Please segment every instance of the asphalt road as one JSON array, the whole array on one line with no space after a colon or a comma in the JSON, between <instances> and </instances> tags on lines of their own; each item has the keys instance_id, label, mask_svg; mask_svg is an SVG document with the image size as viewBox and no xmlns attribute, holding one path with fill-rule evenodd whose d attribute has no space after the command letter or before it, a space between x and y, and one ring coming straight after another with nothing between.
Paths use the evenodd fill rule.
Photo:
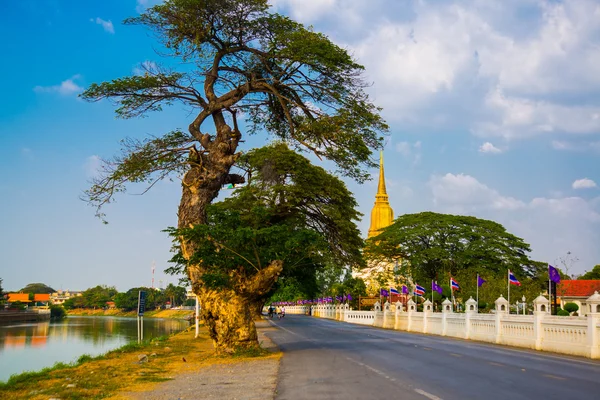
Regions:
<instances>
[{"instance_id":1,"label":"asphalt road","mask_svg":"<svg viewBox=\"0 0 600 400\"><path fill-rule=\"evenodd\" d=\"M270 321L279 328L267 334L284 352L280 367L276 399L283 400L314 399L390 399L424 400L481 399L491 400L558 399L563 400L600 399L600 361L518 349L470 341L381 329L298 315L287 315L284 319Z\"/></svg>"}]
</instances>

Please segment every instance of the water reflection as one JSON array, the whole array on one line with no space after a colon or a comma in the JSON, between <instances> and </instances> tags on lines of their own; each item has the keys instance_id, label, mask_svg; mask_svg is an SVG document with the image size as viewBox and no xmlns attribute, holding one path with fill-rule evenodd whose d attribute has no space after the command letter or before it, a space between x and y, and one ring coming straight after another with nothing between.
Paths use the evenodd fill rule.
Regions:
<instances>
[{"instance_id":1,"label":"water reflection","mask_svg":"<svg viewBox=\"0 0 600 400\"><path fill-rule=\"evenodd\" d=\"M83 354L98 355L137 339L137 327L135 318L108 317L69 317L61 321L0 325L0 381L5 381L10 375L28 370L38 370L52 365L56 362L70 362L74 361ZM144 339L156 337L180 331L189 326L188 322L179 320L159 319L153 319L145 318L144 323Z\"/></svg>"}]
</instances>

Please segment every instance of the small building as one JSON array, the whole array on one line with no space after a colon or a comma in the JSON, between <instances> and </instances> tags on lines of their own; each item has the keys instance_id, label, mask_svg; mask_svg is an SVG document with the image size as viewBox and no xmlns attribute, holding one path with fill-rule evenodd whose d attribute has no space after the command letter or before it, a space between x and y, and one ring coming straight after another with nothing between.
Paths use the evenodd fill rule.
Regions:
<instances>
[{"instance_id":1,"label":"small building","mask_svg":"<svg viewBox=\"0 0 600 400\"><path fill-rule=\"evenodd\" d=\"M116 307L115 302L113 301L107 301L106 303L106 307L109 309L115 309Z\"/></svg>"},{"instance_id":2,"label":"small building","mask_svg":"<svg viewBox=\"0 0 600 400\"><path fill-rule=\"evenodd\" d=\"M82 296L82 292L73 292L60 290L56 292L55 292L50 295L50 299L51 303L57 305L61 305L67 300L73 297L77 297Z\"/></svg>"},{"instance_id":3,"label":"small building","mask_svg":"<svg viewBox=\"0 0 600 400\"><path fill-rule=\"evenodd\" d=\"M29 294L27 293L8 293L8 302L11 303L17 302L26 303L30 303L31 301L29 298Z\"/></svg>"},{"instance_id":4,"label":"small building","mask_svg":"<svg viewBox=\"0 0 600 400\"><path fill-rule=\"evenodd\" d=\"M582 316L587 315L587 307L586 300L596 291L600 292L600 280L562 280L557 286L557 292L558 302L562 308L567 303L576 303L579 307L578 315Z\"/></svg>"}]
</instances>

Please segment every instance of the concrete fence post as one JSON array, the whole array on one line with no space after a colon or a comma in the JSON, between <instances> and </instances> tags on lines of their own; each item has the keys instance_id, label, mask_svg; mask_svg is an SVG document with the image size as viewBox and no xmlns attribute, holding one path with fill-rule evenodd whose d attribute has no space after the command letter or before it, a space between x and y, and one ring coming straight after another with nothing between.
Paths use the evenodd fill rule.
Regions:
<instances>
[{"instance_id":1,"label":"concrete fence post","mask_svg":"<svg viewBox=\"0 0 600 400\"><path fill-rule=\"evenodd\" d=\"M587 312L588 324L588 341L589 353L591 358L600 358L600 338L598 334L598 323L600 323L600 295L597 291L587 299L586 304L588 308Z\"/></svg>"},{"instance_id":2,"label":"concrete fence post","mask_svg":"<svg viewBox=\"0 0 600 400\"><path fill-rule=\"evenodd\" d=\"M426 300L423 304L423 333L428 333L428 320L433 311L433 304L430 300Z\"/></svg>"},{"instance_id":3,"label":"concrete fence post","mask_svg":"<svg viewBox=\"0 0 600 400\"><path fill-rule=\"evenodd\" d=\"M495 343L500 343L502 336L502 321L503 317L509 313L509 304L507 300L501 295L495 302Z\"/></svg>"},{"instance_id":4,"label":"concrete fence post","mask_svg":"<svg viewBox=\"0 0 600 400\"><path fill-rule=\"evenodd\" d=\"M550 301L540 294L533 302L534 310L534 333L535 341L534 348L537 350L541 350L543 346L544 334L542 323L543 319L550 313Z\"/></svg>"},{"instance_id":5,"label":"concrete fence post","mask_svg":"<svg viewBox=\"0 0 600 400\"><path fill-rule=\"evenodd\" d=\"M397 330L399 329L400 321L400 315L403 311L403 304L399 301L398 300L395 304L395 310L394 314L395 318L394 321L394 325L393 329Z\"/></svg>"},{"instance_id":6,"label":"concrete fence post","mask_svg":"<svg viewBox=\"0 0 600 400\"><path fill-rule=\"evenodd\" d=\"M446 298L442 304L442 331L441 335L446 337L447 329L447 323L448 325L447 316L452 313L453 313L453 307L452 302L448 299Z\"/></svg>"},{"instance_id":7,"label":"concrete fence post","mask_svg":"<svg viewBox=\"0 0 600 400\"><path fill-rule=\"evenodd\" d=\"M416 311L416 304L411 298L407 303L407 315L408 319L407 324L407 330L409 333L412 329L412 317Z\"/></svg>"},{"instance_id":8,"label":"concrete fence post","mask_svg":"<svg viewBox=\"0 0 600 400\"><path fill-rule=\"evenodd\" d=\"M465 306L465 339L469 339L471 330L471 319L474 314L478 313L478 306L477 301L472 298L472 296L466 301Z\"/></svg>"}]
</instances>

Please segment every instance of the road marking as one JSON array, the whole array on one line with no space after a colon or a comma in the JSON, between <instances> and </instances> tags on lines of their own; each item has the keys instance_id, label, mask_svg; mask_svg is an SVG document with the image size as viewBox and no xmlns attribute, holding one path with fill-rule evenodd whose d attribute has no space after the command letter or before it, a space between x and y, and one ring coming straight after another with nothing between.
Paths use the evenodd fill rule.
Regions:
<instances>
[{"instance_id":1,"label":"road marking","mask_svg":"<svg viewBox=\"0 0 600 400\"><path fill-rule=\"evenodd\" d=\"M488 362L488 364L501 367L504 367L505 365L499 363L493 362Z\"/></svg>"},{"instance_id":2,"label":"road marking","mask_svg":"<svg viewBox=\"0 0 600 400\"><path fill-rule=\"evenodd\" d=\"M557 380L566 380L566 378L558 376L547 374L542 375L545 376L545 377Z\"/></svg>"},{"instance_id":3,"label":"road marking","mask_svg":"<svg viewBox=\"0 0 600 400\"><path fill-rule=\"evenodd\" d=\"M463 357L462 355L454 353L448 353L452 356L461 358L462 357Z\"/></svg>"},{"instance_id":4,"label":"road marking","mask_svg":"<svg viewBox=\"0 0 600 400\"><path fill-rule=\"evenodd\" d=\"M431 351L432 349L433 348L423 347L423 350Z\"/></svg>"},{"instance_id":5,"label":"road marking","mask_svg":"<svg viewBox=\"0 0 600 400\"><path fill-rule=\"evenodd\" d=\"M427 392L420 389L414 389L415 392L424 396L432 400L442 400L441 398L432 394Z\"/></svg>"}]
</instances>

